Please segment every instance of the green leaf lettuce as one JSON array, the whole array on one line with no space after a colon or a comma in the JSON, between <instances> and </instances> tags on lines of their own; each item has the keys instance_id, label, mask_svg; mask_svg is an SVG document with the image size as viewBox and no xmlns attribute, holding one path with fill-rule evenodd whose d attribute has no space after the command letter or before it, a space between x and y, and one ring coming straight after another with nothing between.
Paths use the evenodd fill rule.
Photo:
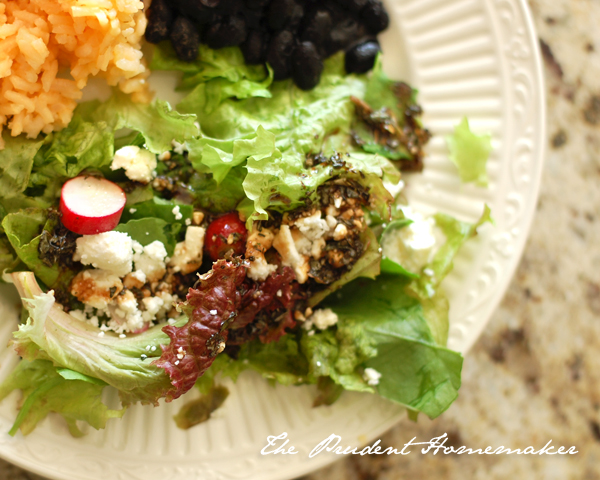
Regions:
<instances>
[{"instance_id":1,"label":"green leaf lettuce","mask_svg":"<svg viewBox=\"0 0 600 480\"><path fill-rule=\"evenodd\" d=\"M488 186L488 177L486 168L488 159L492 149L490 134L482 135L478 135L472 132L469 125L468 119L465 117L455 129L452 135L447 137L446 140L450 153L450 159L457 168L462 181L466 183L472 182L480 186Z\"/></svg>"},{"instance_id":2,"label":"green leaf lettuce","mask_svg":"<svg viewBox=\"0 0 600 480\"><path fill-rule=\"evenodd\" d=\"M169 337L161 330L162 326L153 327L143 333L123 339L112 333L99 334L98 329L69 315L56 303L52 292L45 293L40 289L32 272L19 272L11 275L29 315L26 322L20 325L18 330L14 334L14 346L19 355L28 360L49 360L57 367L72 370L80 374L100 380L116 388L124 406L137 402L156 404L158 400L171 388L169 378L162 369L151 365L152 360L161 354L160 345L169 343ZM177 322L179 326L188 320L184 317ZM154 352L146 350L147 346L156 346Z\"/></svg>"},{"instance_id":3,"label":"green leaf lettuce","mask_svg":"<svg viewBox=\"0 0 600 480\"><path fill-rule=\"evenodd\" d=\"M347 286L337 295L330 297L326 305L333 309L340 319L337 328L356 343L361 341L374 348L378 352L364 363L364 367L373 368L382 375L375 390L382 396L416 411L421 411L433 419L446 410L458 395L462 358L459 353L447 349L437 344L429 328L422 306L418 300L407 293L404 283L398 277L382 275L375 280L359 280Z\"/></svg>"},{"instance_id":4,"label":"green leaf lettuce","mask_svg":"<svg viewBox=\"0 0 600 480\"><path fill-rule=\"evenodd\" d=\"M66 369L56 369L50 361L44 360L22 360L0 386L0 400L4 399L12 391L18 389L22 391L23 399L19 413L9 433L14 436L19 429L25 435L31 433L38 423L42 420L51 412L59 413L66 421L71 434L76 437L84 435L77 425L77 421L84 421L96 429L104 428L108 419L113 418L121 418L126 408L116 410L108 408L101 400L102 392L106 384Z\"/></svg>"}]
</instances>

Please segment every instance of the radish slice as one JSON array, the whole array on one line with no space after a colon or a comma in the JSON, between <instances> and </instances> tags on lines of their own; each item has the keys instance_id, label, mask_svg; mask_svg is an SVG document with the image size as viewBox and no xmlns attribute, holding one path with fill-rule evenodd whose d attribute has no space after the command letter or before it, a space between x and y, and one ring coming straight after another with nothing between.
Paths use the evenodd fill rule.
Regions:
<instances>
[{"instance_id":1,"label":"radish slice","mask_svg":"<svg viewBox=\"0 0 600 480\"><path fill-rule=\"evenodd\" d=\"M62 215L62 222L66 228L78 234L91 235L109 231L115 228L120 219L126 203L126 196L123 190L117 185L105 179L91 176L80 176L67 181L63 186L61 191L60 208Z\"/></svg>"}]
</instances>

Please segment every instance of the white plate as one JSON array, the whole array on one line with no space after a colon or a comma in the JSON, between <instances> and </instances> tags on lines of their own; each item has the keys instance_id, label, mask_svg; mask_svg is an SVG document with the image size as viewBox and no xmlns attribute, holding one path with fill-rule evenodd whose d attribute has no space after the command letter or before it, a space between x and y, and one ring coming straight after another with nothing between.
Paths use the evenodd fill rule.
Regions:
<instances>
[{"instance_id":1,"label":"white plate","mask_svg":"<svg viewBox=\"0 0 600 480\"><path fill-rule=\"evenodd\" d=\"M383 36L384 62L389 72L410 81L420 89L420 100L425 110L425 124L434 132L424 173L408 179L408 193L413 205L427 211L444 211L467 221L478 218L485 202L490 205L496 224L463 250L445 284L451 300L450 347L465 352L475 341L503 295L522 252L536 204L543 158L545 113L544 90L536 35L524 0L388 0L392 21L391 29ZM178 479L285 479L300 476L340 457L325 453L308 460L308 451L333 432L342 437L344 445L357 445L372 440L401 419L401 409L372 395L346 394L333 407L310 408L313 392L310 387L273 388L254 374L246 374L231 389L231 395L212 420L188 431L178 430L171 418L181 404L180 400L156 409L149 407L134 407L120 420L110 421L105 431L91 431L83 439L72 439L62 424L54 418L46 419L29 437L0 435L0 455L15 464L52 478L80 480L119 479L161 480ZM494 152L489 163L490 188L484 189L461 185L447 155L443 138L466 114L474 131L492 133ZM268 436L287 432L298 455L260 455ZM0 342L7 342L14 327L16 299L4 296ZM0 432L7 432L14 420L16 394L0 405ZM6 376L16 361L15 355L7 350L1 357L0 377Z\"/></svg>"}]
</instances>

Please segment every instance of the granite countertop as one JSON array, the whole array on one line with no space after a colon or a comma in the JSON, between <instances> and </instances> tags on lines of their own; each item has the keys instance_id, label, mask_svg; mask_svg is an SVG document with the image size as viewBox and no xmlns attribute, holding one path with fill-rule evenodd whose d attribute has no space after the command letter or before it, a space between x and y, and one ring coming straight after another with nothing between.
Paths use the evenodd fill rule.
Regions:
<instances>
[{"instance_id":1,"label":"granite countertop","mask_svg":"<svg viewBox=\"0 0 600 480\"><path fill-rule=\"evenodd\" d=\"M421 416L418 423L404 422L382 437L381 445L400 447L414 437L421 442L448 433L447 445L466 446L473 448L504 445L513 448L542 447L551 439L553 445L575 446L578 454L561 456L474 455L412 454L405 456L351 456L300 480L374 480L441 477L447 479L600 479L600 302L600 28L600 3L596 0L529 0L542 45L547 83L549 145L538 208L524 256L502 304L493 316L486 330L465 361L460 397L446 413L433 422ZM7 480L42 479L0 460L0 478Z\"/></svg>"}]
</instances>

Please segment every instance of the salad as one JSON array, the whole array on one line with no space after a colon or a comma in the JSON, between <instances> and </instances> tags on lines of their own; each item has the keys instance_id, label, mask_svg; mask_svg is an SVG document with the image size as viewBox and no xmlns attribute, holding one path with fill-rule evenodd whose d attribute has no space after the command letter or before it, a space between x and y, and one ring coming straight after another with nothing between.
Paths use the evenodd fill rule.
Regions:
<instances>
[{"instance_id":1,"label":"salad","mask_svg":"<svg viewBox=\"0 0 600 480\"><path fill-rule=\"evenodd\" d=\"M446 348L449 305L440 287L459 249L491 217L486 206L479 222L470 225L440 213L428 219L410 209L402 193L401 172L423 169L423 148L431 136L422 123L415 89L385 77L379 56L369 74L347 74L342 53L327 58L317 87L304 91L288 80L273 82L273 69L263 65L247 65L239 47L214 50L201 44L196 61L181 61L167 41L154 47L151 69L183 72L179 88L187 94L175 108L162 101L140 105L116 90L109 100L79 103L67 128L35 139L4 136L0 198L0 261L4 281L14 283L23 301L23 314L11 344L22 359L0 387L0 399L19 389L23 399L11 433L29 433L50 411L62 415L73 435L81 435L80 421L100 429L136 402L158 405L159 399L174 400L196 387L203 396L184 405L175 420L184 429L208 419L228 396L218 379L254 370L270 381L288 385L316 384L315 406L333 404L345 389L376 394L405 406L413 419L421 412L434 419L458 397L462 355ZM466 119L449 140L450 154L463 180L484 184L489 138L472 134ZM122 408L114 410L101 401L106 387L118 390Z\"/></svg>"}]
</instances>

